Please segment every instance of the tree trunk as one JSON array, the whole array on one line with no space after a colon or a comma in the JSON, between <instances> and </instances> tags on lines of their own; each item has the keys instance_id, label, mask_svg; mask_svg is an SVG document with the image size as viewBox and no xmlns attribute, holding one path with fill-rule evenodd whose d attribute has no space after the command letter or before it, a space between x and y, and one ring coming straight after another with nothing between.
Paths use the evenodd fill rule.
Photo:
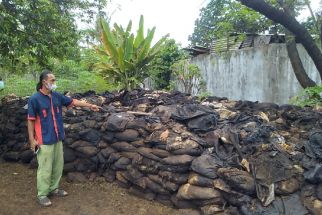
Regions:
<instances>
[{"instance_id":1,"label":"tree trunk","mask_svg":"<svg viewBox=\"0 0 322 215\"><path fill-rule=\"evenodd\" d=\"M295 35L297 39L301 42L309 55L312 59L320 75L322 81L322 54L320 50L309 33L295 18L280 10L268 4L262 0L237 0L246 6L262 14L273 21L279 23Z\"/></svg>"},{"instance_id":2,"label":"tree trunk","mask_svg":"<svg viewBox=\"0 0 322 215\"><path fill-rule=\"evenodd\" d=\"M311 87L316 86L316 84L307 74L304 68L297 49L295 39L293 35L287 31L286 30L286 35L287 39L286 40L286 44L288 55L290 59L294 73L298 81L303 88Z\"/></svg>"},{"instance_id":3,"label":"tree trunk","mask_svg":"<svg viewBox=\"0 0 322 215\"><path fill-rule=\"evenodd\" d=\"M295 38L293 34L285 28L286 45L289 58L290 58L291 64L295 75L298 81L303 88L311 87L316 86L316 83L312 80L310 78L306 72L303 66L301 58L300 58L296 44ZM282 8L283 8L285 13L293 17L295 17L294 3L292 4L288 3L288 4L283 1L278 2ZM305 1L310 9L310 7L309 2Z\"/></svg>"}]
</instances>

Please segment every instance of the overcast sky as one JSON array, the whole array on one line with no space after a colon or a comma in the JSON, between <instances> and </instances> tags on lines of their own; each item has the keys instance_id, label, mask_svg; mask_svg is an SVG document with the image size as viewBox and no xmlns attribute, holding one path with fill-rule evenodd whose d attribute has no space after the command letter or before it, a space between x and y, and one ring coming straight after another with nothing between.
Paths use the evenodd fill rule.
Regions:
<instances>
[{"instance_id":1,"label":"overcast sky","mask_svg":"<svg viewBox=\"0 0 322 215\"><path fill-rule=\"evenodd\" d=\"M115 1L112 1L113 7L108 9L114 11L117 7L116 5L120 5L120 10L116 10L111 19L112 23L116 22L124 26L126 26L129 20L132 20L134 29L136 29L138 24L140 15L144 15L145 26L148 28L156 27L156 34L155 38L159 39L164 35L169 33L171 38L173 38L184 46L188 45L188 35L193 32L194 24L195 21L198 17L199 11L202 7L207 5L208 0L119 0Z\"/></svg>"},{"instance_id":2,"label":"overcast sky","mask_svg":"<svg viewBox=\"0 0 322 215\"><path fill-rule=\"evenodd\" d=\"M183 48L189 44L188 40L188 36L191 35L194 29L194 24L199 15L200 9L206 6L209 0L112 0L112 3L108 7L109 12L115 11L110 22L114 23L115 22L124 26L126 26L130 19L133 23L133 29L137 29L140 15L144 15L146 29L155 26L156 30L155 38L158 39L169 33L171 38L182 44ZM312 0L312 9L318 9L320 0ZM308 11L304 11L302 18L308 15Z\"/></svg>"}]
</instances>

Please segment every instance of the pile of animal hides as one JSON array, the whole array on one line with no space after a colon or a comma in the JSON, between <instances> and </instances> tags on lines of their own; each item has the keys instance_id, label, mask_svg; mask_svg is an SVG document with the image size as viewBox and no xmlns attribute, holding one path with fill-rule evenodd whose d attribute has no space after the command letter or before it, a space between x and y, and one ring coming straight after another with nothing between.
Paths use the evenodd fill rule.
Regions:
<instances>
[{"instance_id":1,"label":"pile of animal hides","mask_svg":"<svg viewBox=\"0 0 322 215\"><path fill-rule=\"evenodd\" d=\"M108 93L98 94L91 92L80 94L66 94L74 98L84 100L103 107L100 112L93 112L85 108L72 108L64 110L64 124L66 135L64 146L65 172L68 180L81 182L103 176L107 182L116 182L133 194L146 199L158 201L177 208L195 208L203 214L220 214L271 215L290 214L294 215L315 214L322 214L322 113L311 108L301 108L290 105L281 105L244 101L231 101L225 98L211 97L200 103L196 98L180 92L169 93L155 91L136 90L129 92ZM2 99L0 107L0 154L5 161L21 162L26 163L33 167L37 166L36 158L29 148L26 122L27 114L26 106L28 99L11 95Z\"/></svg>"}]
</instances>

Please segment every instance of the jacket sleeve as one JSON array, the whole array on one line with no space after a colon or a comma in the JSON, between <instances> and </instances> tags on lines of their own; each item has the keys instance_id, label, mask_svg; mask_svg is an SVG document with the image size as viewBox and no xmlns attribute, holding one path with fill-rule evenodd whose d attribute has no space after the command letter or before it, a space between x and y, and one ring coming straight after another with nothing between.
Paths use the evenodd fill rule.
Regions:
<instances>
[{"instance_id":1,"label":"jacket sleeve","mask_svg":"<svg viewBox=\"0 0 322 215\"><path fill-rule=\"evenodd\" d=\"M27 119L30 120L36 120L36 103L35 98L30 97L28 101L28 115Z\"/></svg>"},{"instance_id":2,"label":"jacket sleeve","mask_svg":"<svg viewBox=\"0 0 322 215\"><path fill-rule=\"evenodd\" d=\"M72 99L64 95L59 93L59 94L61 101L62 106L70 107L73 106L74 102L74 99Z\"/></svg>"}]
</instances>

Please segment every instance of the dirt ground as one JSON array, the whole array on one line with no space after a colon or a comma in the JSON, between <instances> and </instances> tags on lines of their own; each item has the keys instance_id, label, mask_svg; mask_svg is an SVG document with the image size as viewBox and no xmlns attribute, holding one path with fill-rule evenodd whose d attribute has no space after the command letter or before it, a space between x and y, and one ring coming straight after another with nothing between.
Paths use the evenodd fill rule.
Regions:
<instances>
[{"instance_id":1,"label":"dirt ground","mask_svg":"<svg viewBox=\"0 0 322 215\"><path fill-rule=\"evenodd\" d=\"M149 214L157 215L166 214L181 214L178 210L167 207L157 202L150 201L141 199L132 195L128 194L126 189L120 188L117 184L104 182L103 180L98 180L81 184L67 183L64 177L60 186L69 192L69 196L62 198L51 198L53 205L47 208L40 207L36 201L36 169L30 169L25 165L17 163L7 163L0 160L0 215L40 215L44 214L63 215L92 215L105 214L103 215L130 214L140 215Z\"/></svg>"}]
</instances>

